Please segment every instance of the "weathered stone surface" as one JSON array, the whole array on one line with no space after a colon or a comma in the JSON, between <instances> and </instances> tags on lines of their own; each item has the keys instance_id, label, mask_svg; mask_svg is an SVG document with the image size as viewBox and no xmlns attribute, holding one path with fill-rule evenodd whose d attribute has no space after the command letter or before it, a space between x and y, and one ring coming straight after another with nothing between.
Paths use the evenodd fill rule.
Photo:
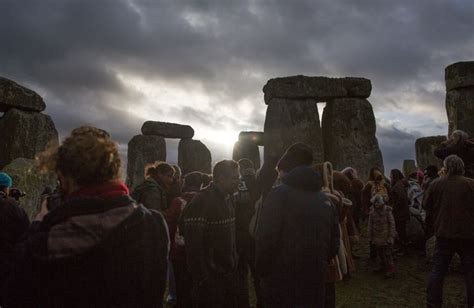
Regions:
<instances>
[{"instance_id":1,"label":"weathered stone surface","mask_svg":"<svg viewBox=\"0 0 474 308\"><path fill-rule=\"evenodd\" d=\"M44 110L46 106L42 98L38 94L31 90L27 88L22 86L11 80L1 77L0 78L0 112L4 112L12 108L15 108L28 111L35 111L40 112Z\"/></svg>"},{"instance_id":2,"label":"weathered stone surface","mask_svg":"<svg viewBox=\"0 0 474 308\"><path fill-rule=\"evenodd\" d=\"M442 161L436 157L433 153L436 148L444 141L446 140L446 136L432 136L428 137L425 137L417 139L415 144L416 152L416 158L418 167L424 170L428 165L434 165L438 167L438 168L442 167Z\"/></svg>"},{"instance_id":3,"label":"weathered stone surface","mask_svg":"<svg viewBox=\"0 0 474 308\"><path fill-rule=\"evenodd\" d=\"M144 167L148 164L158 161L166 161L166 144L164 138L159 136L150 136L136 135L129 141L128 146L127 185L132 189L143 182L144 178Z\"/></svg>"},{"instance_id":4,"label":"weathered stone surface","mask_svg":"<svg viewBox=\"0 0 474 308\"><path fill-rule=\"evenodd\" d=\"M167 138L190 139L194 136L194 130L191 126L172 123L163 122L155 121L146 121L143 125L141 129L143 135L154 135L163 137Z\"/></svg>"},{"instance_id":5,"label":"weathered stone surface","mask_svg":"<svg viewBox=\"0 0 474 308\"><path fill-rule=\"evenodd\" d=\"M2 133L2 141L0 144L0 168L4 167L16 158L20 157L32 159L39 153L45 149L49 142L53 142L58 143L58 134L54 124L50 116L40 113L23 111L16 109L9 109L0 120L0 130Z\"/></svg>"},{"instance_id":6,"label":"weathered stone surface","mask_svg":"<svg viewBox=\"0 0 474 308\"><path fill-rule=\"evenodd\" d=\"M178 164L182 171L182 174L185 175L190 172L197 171L203 172L209 174L211 173L211 164L212 160L211 153L207 147L199 140L186 139L182 139L179 143L178 148Z\"/></svg>"},{"instance_id":7,"label":"weathered stone surface","mask_svg":"<svg viewBox=\"0 0 474 308\"><path fill-rule=\"evenodd\" d=\"M244 158L250 159L254 164L256 170L260 169L260 154L259 149L257 144L251 141L239 141L234 144L233 153L233 160L237 161Z\"/></svg>"},{"instance_id":8,"label":"weathered stone surface","mask_svg":"<svg viewBox=\"0 0 474 308\"><path fill-rule=\"evenodd\" d=\"M449 129L449 135L455 130L462 130L468 133L469 135L474 136L474 87L472 88L467 88L448 91L446 95L446 108L448 117Z\"/></svg>"},{"instance_id":9,"label":"weathered stone surface","mask_svg":"<svg viewBox=\"0 0 474 308\"><path fill-rule=\"evenodd\" d=\"M241 132L239 135L239 141L244 142L250 142L255 144L259 146L264 146L264 133L262 132Z\"/></svg>"},{"instance_id":10,"label":"weathered stone surface","mask_svg":"<svg viewBox=\"0 0 474 308\"><path fill-rule=\"evenodd\" d=\"M415 172L417 172L418 169L416 165L415 160L404 160L403 163L403 174L408 177L411 174Z\"/></svg>"},{"instance_id":11,"label":"weathered stone surface","mask_svg":"<svg viewBox=\"0 0 474 308\"><path fill-rule=\"evenodd\" d=\"M347 77L343 78L313 77L299 75L293 76L270 79L263 88L265 104L269 104L272 99L276 98L299 99L315 99L318 101L325 101L336 98L351 97L366 98L370 96L372 87L370 80L363 78Z\"/></svg>"},{"instance_id":12,"label":"weathered stone surface","mask_svg":"<svg viewBox=\"0 0 474 308\"><path fill-rule=\"evenodd\" d=\"M324 142L324 155L326 161L330 161L333 165L335 170L341 170L346 167L352 167L356 169L362 179L367 179L370 168L375 167L379 167L383 172L383 160L376 136L376 125L373 110L371 105L367 100L354 98L346 98L344 99L336 99L328 102L324 110L322 118L322 127Z\"/></svg>"},{"instance_id":13,"label":"weathered stone surface","mask_svg":"<svg viewBox=\"0 0 474 308\"><path fill-rule=\"evenodd\" d=\"M53 189L57 187L57 180L55 176L40 173L35 166L35 161L31 159L18 158L3 168L2 172L5 172L11 176L13 180L13 187L19 188L21 190L26 193L26 196L20 199L20 205L23 207L30 217L33 217L37 212L39 208L41 195L47 185Z\"/></svg>"},{"instance_id":14,"label":"weathered stone surface","mask_svg":"<svg viewBox=\"0 0 474 308\"><path fill-rule=\"evenodd\" d=\"M467 62L458 62L450 65L446 67L445 71L445 75L446 89L448 91L455 89L469 87L474 87L474 61Z\"/></svg>"},{"instance_id":15,"label":"weathered stone surface","mask_svg":"<svg viewBox=\"0 0 474 308\"><path fill-rule=\"evenodd\" d=\"M314 162L319 162L323 161L323 149L322 134L316 101L313 99L297 100L293 99L273 99L271 104L268 105L264 127L265 141L264 156L266 161L270 157L281 157L288 147L297 142L303 142L313 149Z\"/></svg>"}]
</instances>

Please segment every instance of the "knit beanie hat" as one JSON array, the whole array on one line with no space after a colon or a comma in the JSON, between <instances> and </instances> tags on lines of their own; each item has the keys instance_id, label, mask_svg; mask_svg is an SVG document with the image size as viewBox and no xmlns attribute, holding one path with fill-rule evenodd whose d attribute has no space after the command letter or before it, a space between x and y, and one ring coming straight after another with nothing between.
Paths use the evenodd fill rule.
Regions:
<instances>
[{"instance_id":1,"label":"knit beanie hat","mask_svg":"<svg viewBox=\"0 0 474 308\"><path fill-rule=\"evenodd\" d=\"M6 173L4 172L0 172L0 186L7 187L11 187L12 185L12 180L10 176Z\"/></svg>"},{"instance_id":2,"label":"knit beanie hat","mask_svg":"<svg viewBox=\"0 0 474 308\"><path fill-rule=\"evenodd\" d=\"M286 172L290 171L296 167L305 165L308 166L312 164L313 158L312 149L308 146L302 143L295 143L287 149L281 158L277 165L278 170Z\"/></svg>"}]
</instances>

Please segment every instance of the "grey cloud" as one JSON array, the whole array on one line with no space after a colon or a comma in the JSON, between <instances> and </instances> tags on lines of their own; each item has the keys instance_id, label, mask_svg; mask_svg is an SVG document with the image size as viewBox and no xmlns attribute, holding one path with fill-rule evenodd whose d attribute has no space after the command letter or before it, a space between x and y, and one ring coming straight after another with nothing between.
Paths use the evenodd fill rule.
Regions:
<instances>
[{"instance_id":1,"label":"grey cloud","mask_svg":"<svg viewBox=\"0 0 474 308\"><path fill-rule=\"evenodd\" d=\"M384 159L385 173L388 174L391 169L402 169L403 160L408 159L416 159L415 146L415 142L417 138L421 137L421 134L417 132L408 132L400 129L394 126L384 127L379 126L377 130L377 135Z\"/></svg>"},{"instance_id":2,"label":"grey cloud","mask_svg":"<svg viewBox=\"0 0 474 308\"><path fill-rule=\"evenodd\" d=\"M221 106L233 107L244 99L253 102L251 117L243 120L241 114L207 113L197 107L169 108L168 112L178 116L180 120L215 127L227 123L238 129L263 129L265 107L261 90L268 78L295 74L368 77L372 80L374 88L371 100L377 113L388 106L408 112L412 103L401 98L408 92L419 105L434 108L438 114L444 112L444 92L430 86L434 84L444 89L444 67L452 62L474 58L472 34L474 26L472 1L412 0L390 1L368 0L315 1L311 0L287 1L218 1L90 0L46 1L6 0L0 2L0 60L0 74L38 88L47 99L48 110L62 132L85 122L103 126L124 143L140 130L141 120L125 111L127 107L140 101L142 95L123 84L117 74L140 76L149 81L164 81L177 87L201 87L209 96L211 108L219 111ZM380 127L378 136L387 161L399 160L412 154L413 138L395 130L397 138ZM426 125L423 129L423 135L440 128ZM426 118L434 117L427 112Z\"/></svg>"}]
</instances>

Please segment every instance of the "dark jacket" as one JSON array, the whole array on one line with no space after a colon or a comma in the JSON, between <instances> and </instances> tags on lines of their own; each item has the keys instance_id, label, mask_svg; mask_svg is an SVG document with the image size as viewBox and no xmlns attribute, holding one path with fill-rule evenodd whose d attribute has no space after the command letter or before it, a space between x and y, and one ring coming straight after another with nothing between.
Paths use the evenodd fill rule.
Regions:
<instances>
[{"instance_id":1,"label":"dark jacket","mask_svg":"<svg viewBox=\"0 0 474 308\"><path fill-rule=\"evenodd\" d=\"M147 208L156 210L162 212L168 207L166 193L163 187L155 180L149 177L141 184L136 187L131 196L136 200L137 203L142 204Z\"/></svg>"},{"instance_id":2,"label":"dark jacket","mask_svg":"<svg viewBox=\"0 0 474 308\"><path fill-rule=\"evenodd\" d=\"M391 187L390 191L390 195L389 204L393 210L393 216L396 221L406 221L410 219L409 202L407 187L408 183L404 180L399 180Z\"/></svg>"},{"instance_id":3,"label":"dark jacket","mask_svg":"<svg viewBox=\"0 0 474 308\"><path fill-rule=\"evenodd\" d=\"M466 169L465 176L467 177L474 178L474 139L467 139L454 144L453 143L443 142L439 147L434 150L434 155L440 159L443 160L450 155L454 154L460 157L463 161L465 165L465 171Z\"/></svg>"},{"instance_id":4,"label":"dark jacket","mask_svg":"<svg viewBox=\"0 0 474 308\"><path fill-rule=\"evenodd\" d=\"M278 298L276 302L293 307L299 305L310 305L307 307L321 307L324 300L321 292L324 288L328 261L337 254L339 246L339 223L337 211L325 194L321 190L321 176L309 167L297 167L283 178L283 184L274 188L266 198L257 226L256 241L256 262L257 270L263 282L264 293L269 297Z\"/></svg>"},{"instance_id":5,"label":"dark jacket","mask_svg":"<svg viewBox=\"0 0 474 308\"><path fill-rule=\"evenodd\" d=\"M186 245L186 252L188 265L194 281L198 284L202 284L207 280L211 280L225 276L231 281L231 276L236 273L237 259L235 228L235 215L232 197L221 192L213 183L197 194L184 210L183 215L184 237Z\"/></svg>"},{"instance_id":6,"label":"dark jacket","mask_svg":"<svg viewBox=\"0 0 474 308\"><path fill-rule=\"evenodd\" d=\"M43 221L33 223L15 256L16 260L13 271L5 286L5 307L161 307L165 288L167 266L168 238L166 225L162 216L157 212L152 213L141 205L137 205L127 194L110 200L92 197L81 197L71 198L62 205L46 215Z\"/></svg>"},{"instance_id":7,"label":"dark jacket","mask_svg":"<svg viewBox=\"0 0 474 308\"><path fill-rule=\"evenodd\" d=\"M426 210L426 222L428 230L433 231L437 237L452 239L474 239L474 180L463 176L446 176L437 179L431 183L426 193L424 200L424 206Z\"/></svg>"},{"instance_id":8,"label":"dark jacket","mask_svg":"<svg viewBox=\"0 0 474 308\"><path fill-rule=\"evenodd\" d=\"M242 177L238 192L235 196L236 233L236 243L239 256L244 257L248 260L253 260L255 253L255 239L250 235L249 228L252 218L256 212L255 205L261 194L257 186L255 176L249 176L251 175Z\"/></svg>"},{"instance_id":9,"label":"dark jacket","mask_svg":"<svg viewBox=\"0 0 474 308\"><path fill-rule=\"evenodd\" d=\"M30 223L26 213L17 203L14 199L8 198L0 197L0 289L3 284L5 279L8 275L14 251L14 247L28 228ZM0 304L1 306L1 299Z\"/></svg>"}]
</instances>

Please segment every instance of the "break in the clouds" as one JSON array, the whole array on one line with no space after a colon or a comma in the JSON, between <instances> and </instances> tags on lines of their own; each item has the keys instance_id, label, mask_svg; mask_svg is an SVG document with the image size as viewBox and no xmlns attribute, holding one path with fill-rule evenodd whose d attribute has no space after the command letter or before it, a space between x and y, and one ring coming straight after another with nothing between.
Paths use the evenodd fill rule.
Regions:
<instances>
[{"instance_id":1,"label":"break in the clouds","mask_svg":"<svg viewBox=\"0 0 474 308\"><path fill-rule=\"evenodd\" d=\"M378 136L387 167L399 167L403 158L414 158L414 141L417 137L447 133L447 121L444 106L444 67L451 63L474 58L474 3L470 0L406 0L396 1L362 0L231 1L83 0L0 0L0 75L13 79L34 89L46 99L47 109L63 136L72 128L81 124L93 124L108 130L123 144L139 131L143 120L159 120L190 124L195 128L197 136L207 142L217 159L228 156L239 130L263 130L265 106L261 89L269 78L299 74L329 76L359 76L371 79L373 86L371 100L377 118ZM175 160L176 148L171 146L169 158Z\"/></svg>"}]
</instances>

